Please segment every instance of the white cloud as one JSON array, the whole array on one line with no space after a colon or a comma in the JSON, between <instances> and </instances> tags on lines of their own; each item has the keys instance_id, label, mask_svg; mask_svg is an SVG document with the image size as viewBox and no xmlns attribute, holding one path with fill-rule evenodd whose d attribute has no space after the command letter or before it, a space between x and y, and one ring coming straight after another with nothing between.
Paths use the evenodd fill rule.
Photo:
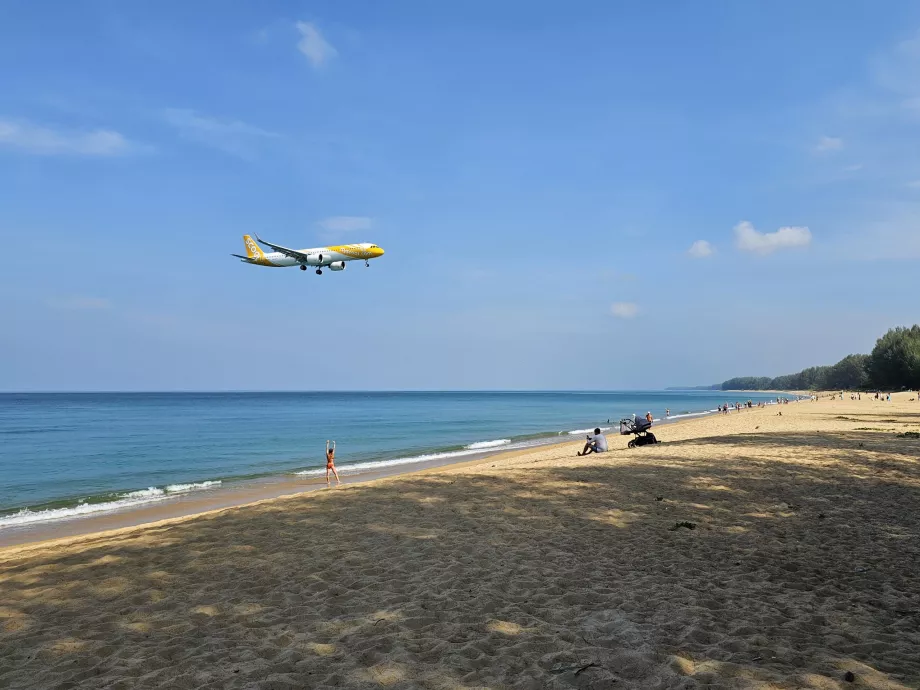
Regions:
<instances>
[{"instance_id":1,"label":"white cloud","mask_svg":"<svg viewBox=\"0 0 920 690\"><path fill-rule=\"evenodd\" d=\"M111 308L111 301L105 298L100 298L88 296L73 295L69 296L47 299L47 304L53 308L73 310L102 310Z\"/></svg>"},{"instance_id":2,"label":"white cloud","mask_svg":"<svg viewBox=\"0 0 920 690\"><path fill-rule=\"evenodd\" d=\"M252 157L257 143L278 138L279 134L236 120L228 120L202 115L193 110L169 108L163 111L162 116L167 123L177 129L182 137L204 144L228 153L246 158Z\"/></svg>"},{"instance_id":3,"label":"white cloud","mask_svg":"<svg viewBox=\"0 0 920 690\"><path fill-rule=\"evenodd\" d=\"M301 39L298 43L298 50L305 55L311 63L314 68L319 68L330 59L337 56L337 51L332 45L328 43L315 25L309 22L297 22L296 27L301 35Z\"/></svg>"},{"instance_id":4,"label":"white cloud","mask_svg":"<svg viewBox=\"0 0 920 690\"><path fill-rule=\"evenodd\" d=\"M320 227L329 232L348 232L365 230L369 230L373 225L373 219L368 217L358 216L336 216L332 217L328 217L318 222Z\"/></svg>"},{"instance_id":5,"label":"white cloud","mask_svg":"<svg viewBox=\"0 0 920 690\"><path fill-rule=\"evenodd\" d=\"M907 183L907 187L914 189L920 189L920 180L914 180Z\"/></svg>"},{"instance_id":6,"label":"white cloud","mask_svg":"<svg viewBox=\"0 0 920 690\"><path fill-rule=\"evenodd\" d=\"M855 172L860 170L863 168L863 164L855 164L851 165L845 166L843 170L846 172Z\"/></svg>"},{"instance_id":7,"label":"white cloud","mask_svg":"<svg viewBox=\"0 0 920 690\"><path fill-rule=\"evenodd\" d=\"M611 313L614 317L627 319L635 317L639 311L638 305L634 303L624 302L616 302L611 305Z\"/></svg>"},{"instance_id":8,"label":"white cloud","mask_svg":"<svg viewBox=\"0 0 920 690\"><path fill-rule=\"evenodd\" d=\"M692 257L697 258L704 258L710 256L714 253L714 248L707 240L697 240L692 244L687 253Z\"/></svg>"},{"instance_id":9,"label":"white cloud","mask_svg":"<svg viewBox=\"0 0 920 690\"><path fill-rule=\"evenodd\" d=\"M109 157L127 154L132 150L132 146L121 133L111 130L100 129L89 131L69 131L57 130L28 123L0 120L0 145L18 149L35 155L75 155Z\"/></svg>"},{"instance_id":10,"label":"white cloud","mask_svg":"<svg viewBox=\"0 0 920 690\"><path fill-rule=\"evenodd\" d=\"M744 220L734 227L737 246L741 250L766 255L780 249L800 247L804 247L810 244L812 237L810 230L806 227L783 227L773 233L762 233L756 230L750 222Z\"/></svg>"},{"instance_id":11,"label":"white cloud","mask_svg":"<svg viewBox=\"0 0 920 690\"><path fill-rule=\"evenodd\" d=\"M822 136L816 145L814 150L819 153L841 150L843 147L843 139L836 137Z\"/></svg>"}]
</instances>

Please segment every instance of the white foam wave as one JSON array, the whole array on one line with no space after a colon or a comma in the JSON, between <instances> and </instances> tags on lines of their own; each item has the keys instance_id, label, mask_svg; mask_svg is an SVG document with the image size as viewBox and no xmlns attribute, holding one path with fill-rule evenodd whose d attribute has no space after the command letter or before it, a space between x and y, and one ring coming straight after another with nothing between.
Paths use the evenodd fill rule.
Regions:
<instances>
[{"instance_id":1,"label":"white foam wave","mask_svg":"<svg viewBox=\"0 0 920 690\"><path fill-rule=\"evenodd\" d=\"M130 492L115 500L98 503L81 503L77 506L42 510L35 511L25 508L16 513L0 517L0 528L76 518L98 513L110 512L133 507L166 499L165 491L159 490L153 491L149 490Z\"/></svg>"},{"instance_id":2,"label":"white foam wave","mask_svg":"<svg viewBox=\"0 0 920 690\"><path fill-rule=\"evenodd\" d=\"M511 439L496 439L498 440L476 442L465 446L465 449L470 450L477 450L503 446L511 443Z\"/></svg>"},{"instance_id":3,"label":"white foam wave","mask_svg":"<svg viewBox=\"0 0 920 690\"><path fill-rule=\"evenodd\" d=\"M707 411L688 413L672 414L665 419L667 420L672 420L691 417L705 416L717 412L717 410L711 410ZM662 420L655 419L656 422Z\"/></svg>"},{"instance_id":4,"label":"white foam wave","mask_svg":"<svg viewBox=\"0 0 920 690\"><path fill-rule=\"evenodd\" d=\"M146 489L133 491L122 494L122 498L127 499L139 499L163 496L166 492L164 490L156 487L150 487Z\"/></svg>"},{"instance_id":5,"label":"white foam wave","mask_svg":"<svg viewBox=\"0 0 920 690\"><path fill-rule=\"evenodd\" d=\"M479 448L475 449L466 448L461 450L427 454L376 461L371 461L337 466L338 474L350 474L370 470L380 469L396 465L433 461L479 454L488 449ZM299 476L322 476L325 472L325 468L312 469L299 471L293 474ZM504 444L510 447L517 447L509 444Z\"/></svg>"},{"instance_id":6,"label":"white foam wave","mask_svg":"<svg viewBox=\"0 0 920 690\"><path fill-rule=\"evenodd\" d=\"M207 489L221 485L221 480L169 485L163 489L155 487L127 492L116 496L113 500L96 503L80 502L77 506L36 510L25 508L15 513L0 517L0 528L84 517L95 514L118 511L168 499L172 495Z\"/></svg>"},{"instance_id":7,"label":"white foam wave","mask_svg":"<svg viewBox=\"0 0 920 690\"><path fill-rule=\"evenodd\" d=\"M599 428L602 433L610 430L613 427L594 427L594 428L582 429L578 429L565 432L569 435L593 434L595 428Z\"/></svg>"},{"instance_id":8,"label":"white foam wave","mask_svg":"<svg viewBox=\"0 0 920 690\"><path fill-rule=\"evenodd\" d=\"M200 490L205 490L222 484L222 480L216 480L203 482L180 484L174 484L166 486L166 492L172 494L179 493L183 493Z\"/></svg>"}]
</instances>

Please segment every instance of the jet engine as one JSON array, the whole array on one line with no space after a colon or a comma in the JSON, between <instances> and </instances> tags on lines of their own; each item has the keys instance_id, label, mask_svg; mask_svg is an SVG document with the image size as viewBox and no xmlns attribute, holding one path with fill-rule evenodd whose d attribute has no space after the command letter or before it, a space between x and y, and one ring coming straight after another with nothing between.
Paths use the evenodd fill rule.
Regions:
<instances>
[{"instance_id":1,"label":"jet engine","mask_svg":"<svg viewBox=\"0 0 920 690\"><path fill-rule=\"evenodd\" d=\"M340 271L345 270L346 265L344 261L337 261L339 262L334 262L329 265L330 270L335 271Z\"/></svg>"}]
</instances>

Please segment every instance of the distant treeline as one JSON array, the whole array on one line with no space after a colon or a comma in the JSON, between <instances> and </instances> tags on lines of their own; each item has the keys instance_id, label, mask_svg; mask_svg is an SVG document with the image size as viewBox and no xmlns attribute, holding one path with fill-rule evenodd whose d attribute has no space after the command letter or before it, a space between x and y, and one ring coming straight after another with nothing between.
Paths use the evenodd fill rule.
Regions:
<instances>
[{"instance_id":1,"label":"distant treeline","mask_svg":"<svg viewBox=\"0 0 920 690\"><path fill-rule=\"evenodd\" d=\"M855 354L847 356L834 365L811 367L797 373L774 377L739 377L730 379L715 387L725 390L857 390L878 389L894 390L907 389L920 390L920 324L907 328L899 327L890 330L878 340L871 354Z\"/></svg>"}]
</instances>

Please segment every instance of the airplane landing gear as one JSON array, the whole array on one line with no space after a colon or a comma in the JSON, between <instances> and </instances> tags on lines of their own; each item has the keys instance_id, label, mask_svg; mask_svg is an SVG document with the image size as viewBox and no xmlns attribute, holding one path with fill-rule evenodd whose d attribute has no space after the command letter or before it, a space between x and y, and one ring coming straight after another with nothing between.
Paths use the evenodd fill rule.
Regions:
<instances>
[{"instance_id":1,"label":"airplane landing gear","mask_svg":"<svg viewBox=\"0 0 920 690\"><path fill-rule=\"evenodd\" d=\"M323 274L322 273L322 270L318 268L316 270L316 274L319 275Z\"/></svg>"},{"instance_id":2,"label":"airplane landing gear","mask_svg":"<svg viewBox=\"0 0 920 690\"><path fill-rule=\"evenodd\" d=\"M301 264L300 266L300 270L304 271L308 270L307 269L306 265Z\"/></svg>"},{"instance_id":3,"label":"airplane landing gear","mask_svg":"<svg viewBox=\"0 0 920 690\"><path fill-rule=\"evenodd\" d=\"M369 267L369 262L366 258L365 262L365 266L368 267Z\"/></svg>"}]
</instances>

